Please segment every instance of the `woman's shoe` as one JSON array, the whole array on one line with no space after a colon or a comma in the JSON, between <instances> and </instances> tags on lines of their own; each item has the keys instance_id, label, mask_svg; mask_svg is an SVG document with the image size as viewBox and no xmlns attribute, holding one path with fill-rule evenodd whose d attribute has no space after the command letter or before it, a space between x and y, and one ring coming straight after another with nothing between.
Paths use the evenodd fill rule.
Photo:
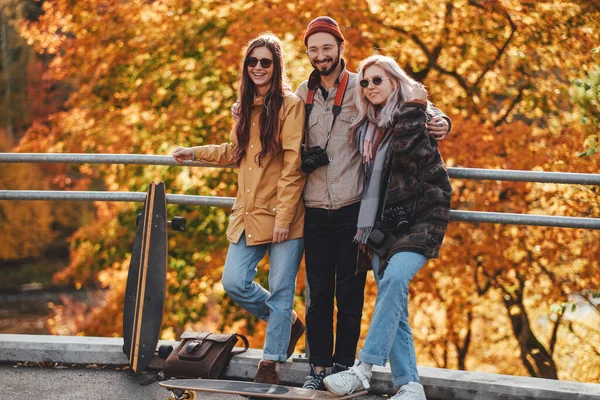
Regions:
<instances>
[{"instance_id":1,"label":"woman's shoe","mask_svg":"<svg viewBox=\"0 0 600 400\"><path fill-rule=\"evenodd\" d=\"M359 361L355 365L347 370L328 376L324 379L324 385L330 392L338 396L342 396L366 389L370 387L369 381L370 381L372 374L363 367Z\"/></svg>"},{"instance_id":2,"label":"woman's shoe","mask_svg":"<svg viewBox=\"0 0 600 400\"><path fill-rule=\"evenodd\" d=\"M417 382L410 382L407 384L402 386L396 395L392 396L389 400L426 400L423 386Z\"/></svg>"}]
</instances>

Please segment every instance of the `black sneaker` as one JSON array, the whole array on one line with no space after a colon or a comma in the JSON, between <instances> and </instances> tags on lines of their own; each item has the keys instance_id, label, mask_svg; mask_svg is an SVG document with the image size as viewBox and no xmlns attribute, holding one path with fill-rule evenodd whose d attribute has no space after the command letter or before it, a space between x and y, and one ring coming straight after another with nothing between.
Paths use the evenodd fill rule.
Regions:
<instances>
[{"instance_id":1,"label":"black sneaker","mask_svg":"<svg viewBox=\"0 0 600 400\"><path fill-rule=\"evenodd\" d=\"M348 370L348 367L344 365L333 362L332 370L331 374L333 374L344 371Z\"/></svg>"},{"instance_id":2,"label":"black sneaker","mask_svg":"<svg viewBox=\"0 0 600 400\"><path fill-rule=\"evenodd\" d=\"M305 381L302 388L306 389L317 390L325 390L325 387L323 381L326 376L326 372L327 371L323 370L317 374L315 367L311 364L310 366L311 370L311 374L305 378Z\"/></svg>"}]
</instances>

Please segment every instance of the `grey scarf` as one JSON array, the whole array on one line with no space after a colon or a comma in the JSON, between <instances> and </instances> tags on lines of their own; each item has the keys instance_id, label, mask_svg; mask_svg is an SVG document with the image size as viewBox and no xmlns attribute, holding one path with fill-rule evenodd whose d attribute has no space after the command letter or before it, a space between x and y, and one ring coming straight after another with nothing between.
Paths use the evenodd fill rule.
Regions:
<instances>
[{"instance_id":1,"label":"grey scarf","mask_svg":"<svg viewBox=\"0 0 600 400\"><path fill-rule=\"evenodd\" d=\"M367 121L357 129L355 138L359 151L363 157L365 171L366 181L359 212L357 227L357 232L354 238L354 241L361 244L365 244L374 226L380 200L381 186L391 135L385 136L377 148L373 149L373 143L375 143L378 134L386 134L374 124Z\"/></svg>"}]
</instances>

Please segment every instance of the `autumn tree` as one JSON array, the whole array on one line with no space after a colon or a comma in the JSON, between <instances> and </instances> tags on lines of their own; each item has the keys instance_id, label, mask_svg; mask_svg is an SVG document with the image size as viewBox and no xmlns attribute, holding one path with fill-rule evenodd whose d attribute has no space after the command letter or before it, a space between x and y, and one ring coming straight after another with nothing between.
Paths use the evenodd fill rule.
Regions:
<instances>
[{"instance_id":1,"label":"autumn tree","mask_svg":"<svg viewBox=\"0 0 600 400\"><path fill-rule=\"evenodd\" d=\"M585 151L579 154L581 156L588 156L596 154L600 151L600 138L598 134L600 127L600 64L598 54L600 47L596 47L591 51L592 57L596 62L591 67L585 69L585 76L574 81L571 90L572 98L579 107L583 115L582 121L588 134L584 141Z\"/></svg>"},{"instance_id":2,"label":"autumn tree","mask_svg":"<svg viewBox=\"0 0 600 400\"><path fill-rule=\"evenodd\" d=\"M0 202L0 244L0 260L3 266L7 265L9 261L38 257L43 254L46 248L56 235L52 228L53 217L50 204L37 205L30 202ZM0 189L29 189L32 181L36 180L41 173L36 165L17 168L9 164L0 164ZM9 151L11 138L4 130L0 130L0 152ZM46 190L49 186L47 182L40 182L39 188Z\"/></svg>"},{"instance_id":3,"label":"autumn tree","mask_svg":"<svg viewBox=\"0 0 600 400\"><path fill-rule=\"evenodd\" d=\"M26 71L29 60L33 53L32 49L26 45L25 41L15 30L15 23L20 19L18 3L16 0L3 2L0 6L0 88L2 103L0 110L0 120L5 131L5 135L10 145L21 136L27 123L26 116L26 85L27 81L24 75Z\"/></svg>"},{"instance_id":4,"label":"autumn tree","mask_svg":"<svg viewBox=\"0 0 600 400\"><path fill-rule=\"evenodd\" d=\"M34 124L19 145L20 151L167 154L177 145L195 145L225 140L231 127L229 107L235 100L242 45L266 29L283 38L291 81L296 86L311 73L302 42L305 25L316 16L329 14L339 22L346 38L345 58L351 70L374 51L395 57L411 75L427 84L433 102L453 117L454 128L450 138L439 145L448 166L581 172L597 172L597 158L580 159L574 151L585 138L580 112L574 108L569 92L572 82L594 66L589 54L598 41L594 35L600 18L597 2L568 0L544 2L454 0L450 1L334 1L310 2L162 0L152 2L107 0L100 4L59 0L43 3L43 16L23 28L22 35L42 54L53 58L46 79L73 84L67 109L55 111L45 124ZM599 331L562 305L579 302L581 311L595 304L587 293L600 286L598 233L584 230L452 222L439 260L432 261L417 275L411 289L411 310L420 363L445 367L597 382L599 359L595 341ZM185 214L190 230L169 237L168 289L163 336L173 338L186 327L229 328L253 334L253 346L262 346L262 325L228 301L219 282L227 244L224 234L228 213L217 208L168 206L170 215ZM138 204L97 203L95 218L72 235L70 265L55 278L76 286L97 285L108 288L105 308L73 304L57 307L52 323L55 332L118 336L123 293ZM526 183L453 180L453 209L598 217L597 193L587 187ZM172 193L233 196L236 190L235 171L218 169L112 166L57 167L53 182L68 188L143 192L151 180L163 179ZM367 329L376 291L371 280L367 290L363 338ZM572 368L568 358L574 357L592 367L584 371ZM265 279L266 261L257 279Z\"/></svg>"}]
</instances>

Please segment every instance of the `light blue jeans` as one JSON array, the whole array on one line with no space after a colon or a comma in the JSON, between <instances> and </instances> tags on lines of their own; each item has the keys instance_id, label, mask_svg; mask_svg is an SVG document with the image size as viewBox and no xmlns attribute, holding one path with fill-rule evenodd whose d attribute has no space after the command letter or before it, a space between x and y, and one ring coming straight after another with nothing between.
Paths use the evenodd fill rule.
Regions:
<instances>
[{"instance_id":1,"label":"light blue jeans","mask_svg":"<svg viewBox=\"0 0 600 400\"><path fill-rule=\"evenodd\" d=\"M409 252L402 252L394 255L391 259L382 277L378 274L380 263L379 259L375 254L372 263L378 291L374 313L370 325L369 330L362 349L359 353L358 359L364 362L384 366L389 358L393 384L397 386L403 385L411 381L419 382L416 360L415 348L411 329L408 318L408 286L414 275L418 272L428 259L421 254Z\"/></svg>"},{"instance_id":2,"label":"light blue jeans","mask_svg":"<svg viewBox=\"0 0 600 400\"><path fill-rule=\"evenodd\" d=\"M296 278L304 249L303 238L294 239L275 244L272 243L247 247L244 233L237 244L230 243L223 272L222 283L225 290L236 303L258 318L268 322L262 359L276 361L286 361L291 329L291 321L296 285ZM268 251L270 259L269 281L269 291L254 281L257 271L257 265Z\"/></svg>"}]
</instances>

